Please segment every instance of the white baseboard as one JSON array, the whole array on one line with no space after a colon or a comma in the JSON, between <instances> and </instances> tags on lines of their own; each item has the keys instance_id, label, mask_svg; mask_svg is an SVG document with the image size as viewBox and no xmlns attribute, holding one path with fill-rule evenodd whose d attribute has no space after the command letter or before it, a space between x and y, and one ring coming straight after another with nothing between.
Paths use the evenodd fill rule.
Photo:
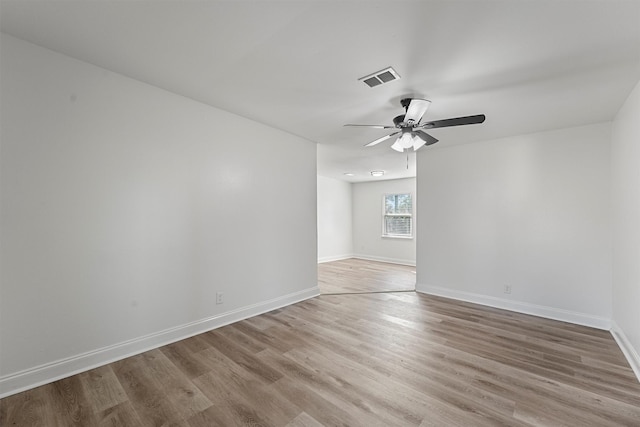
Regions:
<instances>
[{"instance_id":1,"label":"white baseboard","mask_svg":"<svg viewBox=\"0 0 640 427\"><path fill-rule=\"evenodd\" d=\"M318 258L318 263L323 263L337 261L353 258L355 256L352 254L343 254L345 255L330 256Z\"/></svg>"},{"instance_id":2,"label":"white baseboard","mask_svg":"<svg viewBox=\"0 0 640 427\"><path fill-rule=\"evenodd\" d=\"M432 286L421 284L416 284L416 291L423 293L469 302L536 316L595 328L605 330L611 330L611 319L603 317L551 307L543 306L484 295L455 290L436 286Z\"/></svg>"},{"instance_id":3,"label":"white baseboard","mask_svg":"<svg viewBox=\"0 0 640 427\"><path fill-rule=\"evenodd\" d=\"M0 398L2 398L107 364L169 344L202 333L251 317L308 299L320 295L318 285L314 287L234 310L124 342L56 361L9 375L0 377Z\"/></svg>"},{"instance_id":4,"label":"white baseboard","mask_svg":"<svg viewBox=\"0 0 640 427\"><path fill-rule=\"evenodd\" d=\"M383 262L411 266L416 266L416 261L414 260L397 259L395 258L381 257L368 255L358 254L354 254L352 257L354 258L366 260Z\"/></svg>"},{"instance_id":5,"label":"white baseboard","mask_svg":"<svg viewBox=\"0 0 640 427\"><path fill-rule=\"evenodd\" d=\"M611 329L611 333L613 337L622 351L636 376L636 377L640 383L640 356L636 350L626 336L622 329L617 325L615 321L612 321Z\"/></svg>"}]
</instances>

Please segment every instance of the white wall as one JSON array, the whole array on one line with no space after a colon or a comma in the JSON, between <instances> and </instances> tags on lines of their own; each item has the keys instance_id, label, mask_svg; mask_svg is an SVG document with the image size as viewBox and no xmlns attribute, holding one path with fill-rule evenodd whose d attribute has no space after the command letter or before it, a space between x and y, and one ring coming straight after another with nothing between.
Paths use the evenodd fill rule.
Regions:
<instances>
[{"instance_id":1,"label":"white wall","mask_svg":"<svg viewBox=\"0 0 640 427\"><path fill-rule=\"evenodd\" d=\"M350 183L326 177L317 176L317 202L318 210L317 214L318 230L318 262L325 262L349 258L353 256L352 219L352 184Z\"/></svg>"},{"instance_id":2,"label":"white wall","mask_svg":"<svg viewBox=\"0 0 640 427\"><path fill-rule=\"evenodd\" d=\"M640 83L638 83L617 115L612 125L612 187L613 229L613 333L635 371L636 375L640 380L640 200Z\"/></svg>"},{"instance_id":3,"label":"white wall","mask_svg":"<svg viewBox=\"0 0 640 427\"><path fill-rule=\"evenodd\" d=\"M316 147L313 143L2 34L1 50L1 157L0 394L7 394L106 362L317 294L316 195ZM224 304L215 305L216 291L224 292Z\"/></svg>"},{"instance_id":4,"label":"white wall","mask_svg":"<svg viewBox=\"0 0 640 427\"><path fill-rule=\"evenodd\" d=\"M608 329L612 310L611 281L610 176L610 124L606 123L422 151L418 159L418 215L420 226L418 236L417 289L421 291ZM512 285L512 294L502 293L505 285Z\"/></svg>"},{"instance_id":5,"label":"white wall","mask_svg":"<svg viewBox=\"0 0 640 427\"><path fill-rule=\"evenodd\" d=\"M352 184L353 200L353 244L355 256L360 258L411 265L415 265L416 259L416 241L415 237L418 229L418 219L416 215L416 178L411 178L403 179L358 183ZM413 194L414 218L414 239L407 239L382 237L383 195L392 193L409 193Z\"/></svg>"}]
</instances>

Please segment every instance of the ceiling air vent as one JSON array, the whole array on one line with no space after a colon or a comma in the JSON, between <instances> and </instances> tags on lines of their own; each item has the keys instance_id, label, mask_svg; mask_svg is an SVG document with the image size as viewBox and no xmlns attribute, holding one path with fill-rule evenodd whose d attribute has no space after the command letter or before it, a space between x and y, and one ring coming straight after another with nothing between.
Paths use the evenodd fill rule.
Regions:
<instances>
[{"instance_id":1,"label":"ceiling air vent","mask_svg":"<svg viewBox=\"0 0 640 427\"><path fill-rule=\"evenodd\" d=\"M391 67L389 67L375 73L365 76L357 80L362 81L370 87L374 87L400 78L399 74Z\"/></svg>"}]
</instances>

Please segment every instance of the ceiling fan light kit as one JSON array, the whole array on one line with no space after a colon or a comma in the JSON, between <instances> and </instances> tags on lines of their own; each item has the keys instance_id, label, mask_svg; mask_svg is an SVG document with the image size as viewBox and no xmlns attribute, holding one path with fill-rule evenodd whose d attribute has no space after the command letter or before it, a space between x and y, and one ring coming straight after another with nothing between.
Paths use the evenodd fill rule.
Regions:
<instances>
[{"instance_id":1,"label":"ceiling fan light kit","mask_svg":"<svg viewBox=\"0 0 640 427\"><path fill-rule=\"evenodd\" d=\"M394 144L390 147L395 150L402 153L407 149L413 148L414 151L416 151L420 148L427 143L427 140L421 138L417 133L409 132L402 133L404 134L395 140Z\"/></svg>"},{"instance_id":2,"label":"ceiling fan light kit","mask_svg":"<svg viewBox=\"0 0 640 427\"><path fill-rule=\"evenodd\" d=\"M434 121L421 123L421 120L430 105L431 101L425 99L411 98L405 98L401 100L401 105L405 110L405 114L397 116L393 119L394 126L378 125L369 125L347 124L345 126L369 127L374 128L390 129L395 128L400 130L398 130L364 145L368 147L376 145L390 138L400 134L391 146L393 150L400 152L413 148L416 151L423 146L435 144L438 140L429 134L423 131L423 129L430 129L483 123L486 116L482 114Z\"/></svg>"},{"instance_id":3,"label":"ceiling fan light kit","mask_svg":"<svg viewBox=\"0 0 640 427\"><path fill-rule=\"evenodd\" d=\"M403 147L400 143L400 139L402 138L398 138L391 146L392 149L398 152L404 152L404 148Z\"/></svg>"}]
</instances>

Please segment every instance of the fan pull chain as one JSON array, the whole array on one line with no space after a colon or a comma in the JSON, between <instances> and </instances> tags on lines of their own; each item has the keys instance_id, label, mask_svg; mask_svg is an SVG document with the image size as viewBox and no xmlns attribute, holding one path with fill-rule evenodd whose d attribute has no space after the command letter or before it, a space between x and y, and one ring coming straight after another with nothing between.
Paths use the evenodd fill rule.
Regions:
<instances>
[{"instance_id":1,"label":"fan pull chain","mask_svg":"<svg viewBox=\"0 0 640 427\"><path fill-rule=\"evenodd\" d=\"M409 170L409 155L407 152L407 170Z\"/></svg>"}]
</instances>

